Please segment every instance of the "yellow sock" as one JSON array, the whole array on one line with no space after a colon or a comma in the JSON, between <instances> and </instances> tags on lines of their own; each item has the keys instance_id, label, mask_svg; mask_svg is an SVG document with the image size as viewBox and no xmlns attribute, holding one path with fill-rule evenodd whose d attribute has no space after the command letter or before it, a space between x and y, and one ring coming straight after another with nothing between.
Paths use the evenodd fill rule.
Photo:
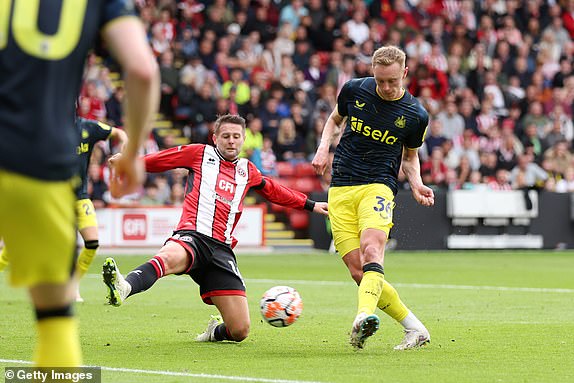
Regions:
<instances>
[{"instance_id":1,"label":"yellow sock","mask_svg":"<svg viewBox=\"0 0 574 383\"><path fill-rule=\"evenodd\" d=\"M377 305L380 309L392 318L399 322L403 320L407 316L409 311L408 309L401 300L398 293L394 287L389 283L385 279L383 287L383 290Z\"/></svg>"},{"instance_id":2,"label":"yellow sock","mask_svg":"<svg viewBox=\"0 0 574 383\"><path fill-rule=\"evenodd\" d=\"M358 313L364 312L369 315L373 314L377 308L377 304L380 298L381 293L383 289L384 279L384 274L377 271L365 271L358 290Z\"/></svg>"},{"instance_id":3,"label":"yellow sock","mask_svg":"<svg viewBox=\"0 0 574 383\"><path fill-rule=\"evenodd\" d=\"M77 263L77 271L78 279L82 278L85 274L89 268L96 254L96 249L89 249L84 247L81 251L78 258Z\"/></svg>"},{"instance_id":4,"label":"yellow sock","mask_svg":"<svg viewBox=\"0 0 574 383\"><path fill-rule=\"evenodd\" d=\"M35 364L39 367L74 367L82 365L82 361L77 322L74 317L55 317L45 318L38 321L37 326L38 337L34 357Z\"/></svg>"},{"instance_id":5,"label":"yellow sock","mask_svg":"<svg viewBox=\"0 0 574 383\"><path fill-rule=\"evenodd\" d=\"M2 249L2 250L0 253L0 272L5 271L3 270L7 267L9 263L8 254L6 250L6 246L5 245Z\"/></svg>"}]
</instances>

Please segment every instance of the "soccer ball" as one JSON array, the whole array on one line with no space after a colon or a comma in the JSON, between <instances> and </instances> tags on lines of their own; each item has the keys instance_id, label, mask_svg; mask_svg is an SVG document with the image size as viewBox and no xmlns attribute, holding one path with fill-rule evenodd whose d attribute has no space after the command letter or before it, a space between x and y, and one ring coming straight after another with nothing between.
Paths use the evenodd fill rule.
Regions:
<instances>
[{"instance_id":1,"label":"soccer ball","mask_svg":"<svg viewBox=\"0 0 574 383\"><path fill-rule=\"evenodd\" d=\"M293 288L286 286L275 286L265 292L260 301L260 306L262 317L266 322L275 327L286 327L292 324L298 319L302 312L303 308L303 302L298 292Z\"/></svg>"}]
</instances>

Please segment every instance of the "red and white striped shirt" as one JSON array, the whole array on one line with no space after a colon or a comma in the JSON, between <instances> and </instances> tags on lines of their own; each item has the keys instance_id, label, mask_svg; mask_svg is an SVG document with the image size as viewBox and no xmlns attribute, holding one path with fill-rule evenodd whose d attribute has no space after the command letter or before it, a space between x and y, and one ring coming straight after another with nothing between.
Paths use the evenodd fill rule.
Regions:
<instances>
[{"instance_id":1,"label":"red and white striped shirt","mask_svg":"<svg viewBox=\"0 0 574 383\"><path fill-rule=\"evenodd\" d=\"M214 147L201 144L192 144L173 148L144 156L145 164L147 172L162 172L177 168L185 168L189 170L182 214L176 230L194 230L234 247L237 241L232 235L234 229L242 213L244 199L248 190L252 188L269 201L286 207L301 209L305 208L312 210L313 204L305 194L288 188L262 175L253 163L246 159L242 158L231 161L226 160Z\"/></svg>"}]
</instances>

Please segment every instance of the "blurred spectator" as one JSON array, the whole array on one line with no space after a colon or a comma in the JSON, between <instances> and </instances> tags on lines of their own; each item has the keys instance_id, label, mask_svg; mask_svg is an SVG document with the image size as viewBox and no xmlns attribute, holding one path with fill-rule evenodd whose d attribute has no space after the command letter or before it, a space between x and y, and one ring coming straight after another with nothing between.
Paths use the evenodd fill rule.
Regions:
<instances>
[{"instance_id":1,"label":"blurred spectator","mask_svg":"<svg viewBox=\"0 0 574 383\"><path fill-rule=\"evenodd\" d=\"M103 208L106 204L104 196L108 189L107 185L104 181L102 175L102 169L98 163L90 163L88 170L88 194L90 199L93 203L95 208Z\"/></svg>"},{"instance_id":2,"label":"blurred spectator","mask_svg":"<svg viewBox=\"0 0 574 383\"><path fill-rule=\"evenodd\" d=\"M230 92L233 87L235 91L235 97L233 101L239 105L242 105L248 102L250 98L250 87L247 81L244 80L243 75L243 71L240 69L233 69L231 72L230 79L223 83L221 90L221 96L227 99L230 99Z\"/></svg>"},{"instance_id":3,"label":"blurred spectator","mask_svg":"<svg viewBox=\"0 0 574 383\"><path fill-rule=\"evenodd\" d=\"M185 195L184 190L185 192L184 186L178 183L172 185L171 189L170 198L168 204L171 206L175 207L179 207L183 205L183 202L185 198Z\"/></svg>"},{"instance_id":4,"label":"blurred spectator","mask_svg":"<svg viewBox=\"0 0 574 383\"><path fill-rule=\"evenodd\" d=\"M321 25L316 29L311 29L310 38L312 42L314 47L319 51L332 51L335 38L340 37L340 32L336 24L336 20L334 16L328 13L322 21ZM313 2L318 0L310 0Z\"/></svg>"},{"instance_id":5,"label":"blurred spectator","mask_svg":"<svg viewBox=\"0 0 574 383\"><path fill-rule=\"evenodd\" d=\"M501 146L497 152L497 166L502 169L511 170L515 167L518 161L518 157L519 153L517 152L514 140L512 136L508 136L504 138Z\"/></svg>"},{"instance_id":6,"label":"blurred spectator","mask_svg":"<svg viewBox=\"0 0 574 383\"><path fill-rule=\"evenodd\" d=\"M300 137L306 138L308 134L310 127L310 120L303 115L303 109L301 105L295 102L291 105L291 109L290 111L292 120L294 122L297 133Z\"/></svg>"},{"instance_id":7,"label":"blurred spectator","mask_svg":"<svg viewBox=\"0 0 574 383\"><path fill-rule=\"evenodd\" d=\"M573 72L572 69L572 64L571 59L565 56L560 57L559 65L560 69L554 76L552 80L552 86L555 88L560 88L564 86L564 82L567 77L571 76Z\"/></svg>"},{"instance_id":8,"label":"blurred spectator","mask_svg":"<svg viewBox=\"0 0 574 383\"><path fill-rule=\"evenodd\" d=\"M297 28L301 22L301 18L309 15L308 9L304 5L303 0L291 0L289 4L283 7L280 12L279 21L280 25L288 23L294 27L292 28Z\"/></svg>"},{"instance_id":9,"label":"blurred spectator","mask_svg":"<svg viewBox=\"0 0 574 383\"><path fill-rule=\"evenodd\" d=\"M85 84L80 97L79 108L79 114L80 116L88 119L92 119L100 121L104 121L106 117L106 110L104 101L97 93L97 84L96 80L88 80Z\"/></svg>"},{"instance_id":10,"label":"blurred spectator","mask_svg":"<svg viewBox=\"0 0 574 383\"><path fill-rule=\"evenodd\" d=\"M163 201L159 198L159 189L157 184L152 180L147 180L144 186L144 194L139 201L139 205L144 206L159 206L163 205Z\"/></svg>"},{"instance_id":11,"label":"blurred spectator","mask_svg":"<svg viewBox=\"0 0 574 383\"><path fill-rule=\"evenodd\" d=\"M365 13L363 9L359 9L354 11L350 20L346 22L346 26L348 29L348 36L355 44L360 45L366 41L369 37L370 33L368 25L365 22Z\"/></svg>"},{"instance_id":12,"label":"blurred spectator","mask_svg":"<svg viewBox=\"0 0 574 383\"><path fill-rule=\"evenodd\" d=\"M428 160L421 165L421 172L423 183L427 185L434 185L440 187L447 187L446 181L448 168L443 160L444 155L442 149L439 147L435 147L432 152L429 160Z\"/></svg>"},{"instance_id":13,"label":"blurred spectator","mask_svg":"<svg viewBox=\"0 0 574 383\"><path fill-rule=\"evenodd\" d=\"M424 156L426 158L428 158L436 146L440 148L447 139L443 133L443 123L439 118L435 118L430 120L430 128L426 137L423 145L426 152Z\"/></svg>"},{"instance_id":14,"label":"blurred spectator","mask_svg":"<svg viewBox=\"0 0 574 383\"><path fill-rule=\"evenodd\" d=\"M444 72L438 71L430 67L426 64L422 63L416 69L409 86L409 91L415 96L419 96L423 88L429 88L431 91L431 97L435 100L445 99L448 89L448 79Z\"/></svg>"},{"instance_id":15,"label":"blurred spectator","mask_svg":"<svg viewBox=\"0 0 574 383\"><path fill-rule=\"evenodd\" d=\"M105 104L107 115L107 119L110 124L114 126L119 127L123 126L123 115L122 104L124 101L125 94L125 90L122 86L118 86L110 98Z\"/></svg>"},{"instance_id":16,"label":"blurred spectator","mask_svg":"<svg viewBox=\"0 0 574 383\"><path fill-rule=\"evenodd\" d=\"M273 98L269 98L265 103L264 108L261 110L260 115L263 127L262 131L264 135L270 137L274 141L276 140L278 127L279 127L279 122L281 118L277 110L278 109L279 101Z\"/></svg>"},{"instance_id":17,"label":"blurred spectator","mask_svg":"<svg viewBox=\"0 0 574 383\"><path fill-rule=\"evenodd\" d=\"M479 169L480 165L480 159L478 151L478 138L473 134L472 130L465 129L462 134L457 140L453 142L454 144L452 151L453 156L455 156L456 162L452 165L455 167L459 165L460 159L462 156L466 156L470 163L471 168L475 170Z\"/></svg>"},{"instance_id":18,"label":"blurred spectator","mask_svg":"<svg viewBox=\"0 0 574 383\"><path fill-rule=\"evenodd\" d=\"M305 73L309 67L311 58L314 53L309 41L307 40L295 40L295 46L294 53L292 57L293 63L297 69ZM311 81L313 79L308 78L306 74L306 80ZM316 61L315 63L316 67L317 65Z\"/></svg>"},{"instance_id":19,"label":"blurred spectator","mask_svg":"<svg viewBox=\"0 0 574 383\"><path fill-rule=\"evenodd\" d=\"M439 112L436 118L442 124L441 129L442 135L446 138L451 139L462 134L465 128L465 122L462 116L458 113L457 108L455 102L452 98L448 98L446 103L445 108Z\"/></svg>"},{"instance_id":20,"label":"blurred spectator","mask_svg":"<svg viewBox=\"0 0 574 383\"><path fill-rule=\"evenodd\" d=\"M432 47L430 43L425 38L424 34L421 32L417 32L412 40L407 43L405 47L405 51L408 57L414 59L420 63L424 63L424 58L431 54Z\"/></svg>"},{"instance_id":21,"label":"blurred spectator","mask_svg":"<svg viewBox=\"0 0 574 383\"><path fill-rule=\"evenodd\" d=\"M555 191L559 193L574 193L574 167L570 166L565 170L564 174L564 178L557 181L555 187Z\"/></svg>"},{"instance_id":22,"label":"blurred spectator","mask_svg":"<svg viewBox=\"0 0 574 383\"><path fill-rule=\"evenodd\" d=\"M243 158L247 158L256 165L256 166L260 171L262 169L261 156L261 152L263 148L263 136L261 132L262 128L262 124L259 118L255 117L248 123L246 131L244 144L241 152L239 156Z\"/></svg>"},{"instance_id":23,"label":"blurred spectator","mask_svg":"<svg viewBox=\"0 0 574 383\"><path fill-rule=\"evenodd\" d=\"M193 100L193 105L194 107L192 113L191 118L196 124L200 124L204 122L215 121L216 109L216 98L211 84L205 82L202 86L199 91L195 96Z\"/></svg>"},{"instance_id":24,"label":"blurred spectator","mask_svg":"<svg viewBox=\"0 0 574 383\"><path fill-rule=\"evenodd\" d=\"M173 52L168 49L163 52L160 57L160 63L161 89L160 112L170 118L173 116L173 103L179 83L179 71L174 66L174 59Z\"/></svg>"},{"instance_id":25,"label":"blurred spectator","mask_svg":"<svg viewBox=\"0 0 574 383\"><path fill-rule=\"evenodd\" d=\"M310 56L308 67L304 71L305 79L311 82L315 88L322 86L325 81L326 76L326 72L321 68L321 64L319 55L314 54Z\"/></svg>"},{"instance_id":26,"label":"blurred spectator","mask_svg":"<svg viewBox=\"0 0 574 383\"><path fill-rule=\"evenodd\" d=\"M536 187L540 188L544 187L545 182L548 177L547 173L538 165L533 162L533 157L528 154L521 154L518 158L517 165L511 170L510 178L513 189L519 189Z\"/></svg>"},{"instance_id":27,"label":"blurred spectator","mask_svg":"<svg viewBox=\"0 0 574 383\"><path fill-rule=\"evenodd\" d=\"M544 146L542 141L539 137L537 130L536 124L531 123L525 127L523 139L522 140L522 144L525 146L531 146L534 154L536 157L538 160L546 148Z\"/></svg>"},{"instance_id":28,"label":"blurred spectator","mask_svg":"<svg viewBox=\"0 0 574 383\"><path fill-rule=\"evenodd\" d=\"M464 184L470 181L470 176L473 170L470 165L470 162L466 156L461 156L458 167L455 170L455 182L459 187Z\"/></svg>"},{"instance_id":29,"label":"blurred spectator","mask_svg":"<svg viewBox=\"0 0 574 383\"><path fill-rule=\"evenodd\" d=\"M473 170L470 175L469 180L462 185L462 189L467 190L475 190L485 188L486 185L482 183L482 179L481 174L478 170Z\"/></svg>"},{"instance_id":30,"label":"blurred spectator","mask_svg":"<svg viewBox=\"0 0 574 383\"><path fill-rule=\"evenodd\" d=\"M185 28L181 33L181 37L179 37L174 46L178 56L183 60L186 61L192 57L197 55L199 46L198 41L195 39L193 29L189 28Z\"/></svg>"},{"instance_id":31,"label":"blurred spectator","mask_svg":"<svg viewBox=\"0 0 574 383\"><path fill-rule=\"evenodd\" d=\"M288 161L294 163L305 161L305 144L303 138L297 134L293 120L289 118L284 118L280 120L274 150L277 156L278 161Z\"/></svg>"},{"instance_id":32,"label":"blurred spectator","mask_svg":"<svg viewBox=\"0 0 574 383\"><path fill-rule=\"evenodd\" d=\"M544 159L553 162L553 169L560 174L564 175L567 169L572 166L574 159L574 155L569 152L569 145L567 140L561 140L556 142L554 146L547 149L544 153Z\"/></svg>"},{"instance_id":33,"label":"blurred spectator","mask_svg":"<svg viewBox=\"0 0 574 383\"><path fill-rule=\"evenodd\" d=\"M480 155L481 166L478 169L483 179L486 179L487 181L491 180L495 178L496 170L498 169L497 156L495 152L482 152Z\"/></svg>"},{"instance_id":34,"label":"blurred spectator","mask_svg":"<svg viewBox=\"0 0 574 383\"><path fill-rule=\"evenodd\" d=\"M523 117L521 122L523 126L527 126L531 124L536 126L538 136L542 138L550 126L550 120L547 116L543 115L543 110L541 102L537 101L533 101L529 106L527 114Z\"/></svg>"},{"instance_id":35,"label":"blurred spectator","mask_svg":"<svg viewBox=\"0 0 574 383\"><path fill-rule=\"evenodd\" d=\"M277 160L274 152L272 148L273 146L273 141L268 137L264 137L263 142L263 147L261 153L261 173L266 176L277 176L276 164Z\"/></svg>"},{"instance_id":36,"label":"blurred spectator","mask_svg":"<svg viewBox=\"0 0 574 383\"><path fill-rule=\"evenodd\" d=\"M331 66L330 66L326 76L326 83L332 85L337 88L336 92L338 95L344 84L355 77L354 66L354 58L350 56L346 55L341 58L341 53L337 52L332 52L331 57Z\"/></svg>"},{"instance_id":37,"label":"blurred spectator","mask_svg":"<svg viewBox=\"0 0 574 383\"><path fill-rule=\"evenodd\" d=\"M512 187L509 181L510 174L508 170L504 169L498 169L496 172L495 178L487 183L487 186L492 190L512 190Z\"/></svg>"}]
</instances>

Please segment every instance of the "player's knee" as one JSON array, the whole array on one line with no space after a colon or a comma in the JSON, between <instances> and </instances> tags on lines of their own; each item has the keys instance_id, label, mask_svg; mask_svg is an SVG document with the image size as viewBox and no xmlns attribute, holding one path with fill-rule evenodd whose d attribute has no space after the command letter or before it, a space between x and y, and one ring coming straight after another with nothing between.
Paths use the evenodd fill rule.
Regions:
<instances>
[{"instance_id":1,"label":"player's knee","mask_svg":"<svg viewBox=\"0 0 574 383\"><path fill-rule=\"evenodd\" d=\"M180 272L185 269L187 259L179 254L172 252L161 252L153 258L160 258L165 268L165 273L166 275Z\"/></svg>"},{"instance_id":2,"label":"player's knee","mask_svg":"<svg viewBox=\"0 0 574 383\"><path fill-rule=\"evenodd\" d=\"M228 328L231 336L234 341L239 342L240 342L247 338L249 334L250 328L250 326L248 322L244 323L241 323Z\"/></svg>"},{"instance_id":3,"label":"player's knee","mask_svg":"<svg viewBox=\"0 0 574 383\"><path fill-rule=\"evenodd\" d=\"M98 249L99 245L99 241L97 240L87 240L89 241L84 241L84 246L86 249L90 249L94 250Z\"/></svg>"}]
</instances>

